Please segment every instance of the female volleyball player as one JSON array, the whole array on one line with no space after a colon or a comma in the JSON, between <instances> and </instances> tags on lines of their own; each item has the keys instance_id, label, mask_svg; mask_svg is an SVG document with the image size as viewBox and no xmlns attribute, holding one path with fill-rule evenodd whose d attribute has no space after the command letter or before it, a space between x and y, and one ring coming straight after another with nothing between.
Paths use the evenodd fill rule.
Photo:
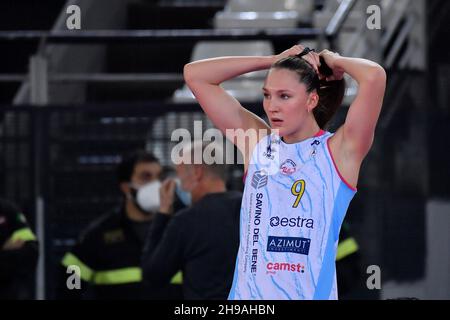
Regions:
<instances>
[{"instance_id":1,"label":"female volleyball player","mask_svg":"<svg viewBox=\"0 0 450 320\"><path fill-rule=\"evenodd\" d=\"M244 156L246 177L244 194L242 202L240 229L240 244L229 299L337 299L335 258L340 228L348 206L355 193L361 163L371 147L385 92L386 74L380 65L364 59L342 57L325 49L319 54L300 45L296 45L276 56L258 57L224 57L197 61L186 65L184 71L186 82L213 123L235 143ZM263 106L270 125L244 108L219 85L223 82L245 73L264 69L269 69L262 92L264 96ZM358 93L349 110L344 123L334 134L324 130L342 102L345 88L343 77L345 72L358 82ZM324 71L327 65L331 71L327 76ZM252 130L256 132L255 139L250 139ZM228 129L244 129L235 131Z\"/></svg>"}]
</instances>

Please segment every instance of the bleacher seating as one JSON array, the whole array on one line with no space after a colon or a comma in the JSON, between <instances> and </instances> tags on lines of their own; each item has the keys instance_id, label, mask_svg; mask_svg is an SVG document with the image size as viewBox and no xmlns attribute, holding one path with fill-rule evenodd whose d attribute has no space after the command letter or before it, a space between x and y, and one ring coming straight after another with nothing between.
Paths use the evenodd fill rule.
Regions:
<instances>
[{"instance_id":1,"label":"bleacher seating","mask_svg":"<svg viewBox=\"0 0 450 320\"><path fill-rule=\"evenodd\" d=\"M263 29L268 28L295 28L301 23L306 24L311 22L311 18L313 11L313 0L283 0L279 1L265 0L230 0L223 11L216 13L214 20L214 24L216 28L259 28Z\"/></svg>"},{"instance_id":2,"label":"bleacher seating","mask_svg":"<svg viewBox=\"0 0 450 320\"><path fill-rule=\"evenodd\" d=\"M229 41L225 42L201 42L196 45L192 55L191 61L222 56L240 55L244 56L248 55L261 56L274 54L273 48L270 42L264 41L254 41L236 42ZM240 101L258 101L262 98L261 89L265 74L265 70L246 74L237 78L223 83L223 88ZM181 89L175 91L173 98L175 102L194 102L194 96L185 84Z\"/></svg>"}]
</instances>

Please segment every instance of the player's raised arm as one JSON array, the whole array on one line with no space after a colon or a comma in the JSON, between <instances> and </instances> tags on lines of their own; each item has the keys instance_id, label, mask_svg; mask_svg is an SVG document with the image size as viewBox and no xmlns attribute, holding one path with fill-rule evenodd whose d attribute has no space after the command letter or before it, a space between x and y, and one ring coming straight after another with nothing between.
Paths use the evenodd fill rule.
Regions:
<instances>
[{"instance_id":1,"label":"player's raised arm","mask_svg":"<svg viewBox=\"0 0 450 320\"><path fill-rule=\"evenodd\" d=\"M342 77L343 73L349 74L358 84L358 92L356 97L351 105L344 123L338 130L330 142L330 147L335 155L337 165L346 179L348 179L351 184L356 185L360 165L372 146L376 125L381 111L386 85L386 74L383 68L376 63L366 59L342 57L325 49L320 55L324 58L326 62L333 70L333 75L328 80Z\"/></svg>"},{"instance_id":2,"label":"player's raised arm","mask_svg":"<svg viewBox=\"0 0 450 320\"><path fill-rule=\"evenodd\" d=\"M237 100L226 92L219 84L225 81L246 73L255 71L269 69L273 63L284 57L297 54L302 50L299 46L295 46L278 55L268 56L221 57L202 60L193 62L184 66L184 76L186 83L195 96L202 108L216 127L225 134L227 129L242 129L245 131L249 129L256 129L259 134L259 129L267 129L261 131L269 133L269 126L260 118L253 113L244 108ZM240 146L235 136L230 138L244 154L245 146ZM263 137L258 135L258 140Z\"/></svg>"}]
</instances>

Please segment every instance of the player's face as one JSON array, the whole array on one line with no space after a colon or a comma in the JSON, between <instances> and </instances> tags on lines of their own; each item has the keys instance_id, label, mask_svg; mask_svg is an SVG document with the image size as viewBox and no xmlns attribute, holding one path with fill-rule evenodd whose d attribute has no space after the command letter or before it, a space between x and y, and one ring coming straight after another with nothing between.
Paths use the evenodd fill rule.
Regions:
<instances>
[{"instance_id":1,"label":"player's face","mask_svg":"<svg viewBox=\"0 0 450 320\"><path fill-rule=\"evenodd\" d=\"M306 86L299 82L298 76L295 72L285 69L271 69L268 74L263 90L264 97L263 106L269 120L271 128L279 130L279 135L283 137L293 135L301 128L302 124L308 116L308 99L310 95L306 90Z\"/></svg>"}]
</instances>

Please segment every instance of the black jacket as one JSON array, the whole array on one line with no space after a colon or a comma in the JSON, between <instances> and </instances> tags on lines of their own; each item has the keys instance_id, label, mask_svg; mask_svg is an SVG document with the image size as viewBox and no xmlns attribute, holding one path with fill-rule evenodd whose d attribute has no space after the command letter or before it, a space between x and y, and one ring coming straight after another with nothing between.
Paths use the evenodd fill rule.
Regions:
<instances>
[{"instance_id":1,"label":"black jacket","mask_svg":"<svg viewBox=\"0 0 450 320\"><path fill-rule=\"evenodd\" d=\"M158 286L168 281L180 268L183 273L183 294L185 299L226 299L231 288L235 264L239 243L239 219L242 193L233 191L231 192L209 194L191 207L180 211L172 217L158 213L153 222L144 253L142 264L144 280L148 286Z\"/></svg>"},{"instance_id":2,"label":"black jacket","mask_svg":"<svg viewBox=\"0 0 450 320\"><path fill-rule=\"evenodd\" d=\"M143 244L133 228L133 223L127 216L122 206L112 212L101 217L90 225L81 235L76 245L63 257L57 287L57 298L70 299L158 299L181 298L181 287L169 286L170 278L161 290L144 290L142 284L142 274L140 266ZM81 273L81 289L77 289L69 278L73 273L67 273L67 268L71 265L79 266ZM67 279L73 286L71 290L66 285ZM146 223L148 229L152 223Z\"/></svg>"},{"instance_id":3,"label":"black jacket","mask_svg":"<svg viewBox=\"0 0 450 320\"><path fill-rule=\"evenodd\" d=\"M362 258L357 241L353 236L350 227L348 223L344 222L340 230L336 261L336 266L338 290L340 300L355 299L359 299L358 296L361 296L361 290L368 290L365 288L365 280L367 276L363 268Z\"/></svg>"},{"instance_id":4,"label":"black jacket","mask_svg":"<svg viewBox=\"0 0 450 320\"><path fill-rule=\"evenodd\" d=\"M38 244L35 236L29 227L24 216L18 208L13 204L5 200L0 199L0 299L32 299L34 291L34 278L38 257ZM9 250L3 249L4 245L11 239L19 239L25 242L21 248Z\"/></svg>"}]
</instances>

